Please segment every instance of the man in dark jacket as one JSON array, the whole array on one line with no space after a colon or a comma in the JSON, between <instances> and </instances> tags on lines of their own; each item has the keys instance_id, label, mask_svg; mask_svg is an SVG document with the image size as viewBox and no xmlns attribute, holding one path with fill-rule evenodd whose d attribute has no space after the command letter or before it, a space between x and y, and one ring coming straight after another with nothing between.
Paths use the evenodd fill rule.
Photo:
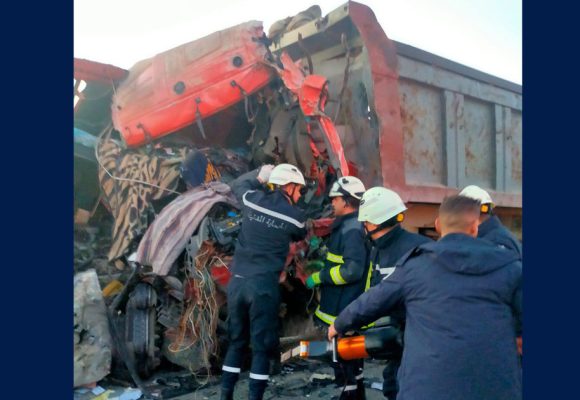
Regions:
<instances>
[{"instance_id":1,"label":"man in dark jacket","mask_svg":"<svg viewBox=\"0 0 580 400\"><path fill-rule=\"evenodd\" d=\"M222 369L222 400L233 400L234 387L239 377L244 350L251 344L252 352L252 362L250 371L249 398L253 400L262 399L269 376L270 359L277 356L278 344L278 315L280 299L278 280L288 254L290 242L303 239L306 234L304 213L295 205L301 196L301 190L305 184L303 175L297 168L289 164L280 164L274 168L270 166L263 166L259 171L255 170L241 176L231 184L233 192L243 205L243 219L234 254L233 263L231 268L232 276L227 289L228 303L228 325L229 345ZM276 186L276 191L259 190L267 182Z\"/></svg>"},{"instance_id":2,"label":"man in dark jacket","mask_svg":"<svg viewBox=\"0 0 580 400\"><path fill-rule=\"evenodd\" d=\"M400 261L391 275L357 299L340 314L329 329L329 338L366 324L387 313L400 302L404 303L406 310L405 344L399 378L399 400L517 400L522 398L521 371L518 365L514 320L521 321L522 311L522 266L515 253L477 238L480 202L463 196L451 196L442 203L435 226L442 238L437 242L426 243L413 250Z\"/></svg>"},{"instance_id":3,"label":"man in dark jacket","mask_svg":"<svg viewBox=\"0 0 580 400\"><path fill-rule=\"evenodd\" d=\"M362 224L357 221L357 212L361 197L365 191L364 185L358 178L351 176L346 176L338 179L333 185L329 193L335 218L331 228L331 233L326 245L328 250L324 268L319 272L314 273L307 279L306 286L311 289L320 284L320 303L314 314L314 322L325 329L334 322L337 315L351 302L364 292L367 280L366 255L366 249ZM351 360L333 364L335 375L335 383L342 388L340 399L356 399L361 400L365 398L365 391L363 377L363 360Z\"/></svg>"},{"instance_id":4,"label":"man in dark jacket","mask_svg":"<svg viewBox=\"0 0 580 400\"><path fill-rule=\"evenodd\" d=\"M397 192L381 187L374 187L364 193L359 211L358 220L363 222L372 246L370 251L369 262L369 268L372 273L371 286L375 286L388 277L394 271L396 262L408 252L421 244L432 241L424 236L406 231L401 225L407 208ZM383 372L383 394L389 400L395 400L397 395L397 374L401 361L400 354L388 360ZM381 325L391 325L400 330L404 330L405 308L401 305L390 313L388 317L376 322Z\"/></svg>"},{"instance_id":5,"label":"man in dark jacket","mask_svg":"<svg viewBox=\"0 0 580 400\"><path fill-rule=\"evenodd\" d=\"M501 222L497 216L493 215L493 209L495 206L491 197L487 191L475 185L469 185L462 190L459 194L479 201L481 204L480 224L478 230L478 238L482 238L513 251L522 259L522 250L521 245L517 239Z\"/></svg>"}]
</instances>

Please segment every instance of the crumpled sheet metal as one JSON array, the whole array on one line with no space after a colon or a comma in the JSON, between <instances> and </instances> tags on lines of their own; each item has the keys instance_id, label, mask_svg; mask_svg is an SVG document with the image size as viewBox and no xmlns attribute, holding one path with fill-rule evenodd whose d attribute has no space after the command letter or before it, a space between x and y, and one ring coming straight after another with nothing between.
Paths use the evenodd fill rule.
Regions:
<instances>
[{"instance_id":1,"label":"crumpled sheet metal","mask_svg":"<svg viewBox=\"0 0 580 400\"><path fill-rule=\"evenodd\" d=\"M148 228L138 247L136 261L142 265L151 266L154 273L160 276L166 276L173 264L185 248L191 237L213 205L220 202L239 206L229 186L221 182L212 182L204 186L194 188L181 195L165 207Z\"/></svg>"},{"instance_id":2,"label":"crumpled sheet metal","mask_svg":"<svg viewBox=\"0 0 580 400\"><path fill-rule=\"evenodd\" d=\"M300 106L305 116L318 120L321 128L324 134L324 139L326 146L330 151L330 157L332 164L335 169L340 169L343 177L349 175L349 167L344 155L344 150L338 133L331 119L323 112L328 96L328 81L326 77L313 74L306 76L299 66L300 62L294 63L290 57L286 52L282 52L280 60L284 66L284 69L274 65L285 85L292 93L298 97ZM317 153L319 152L312 142L313 150Z\"/></svg>"},{"instance_id":3,"label":"crumpled sheet metal","mask_svg":"<svg viewBox=\"0 0 580 400\"><path fill-rule=\"evenodd\" d=\"M272 41L276 41L283 33L291 31L313 20L321 18L321 9L319 5L314 5L294 16L290 16L277 21L272 24L268 32L268 36Z\"/></svg>"},{"instance_id":4,"label":"crumpled sheet metal","mask_svg":"<svg viewBox=\"0 0 580 400\"><path fill-rule=\"evenodd\" d=\"M273 71L264 61L268 50L259 39L263 34L262 22L256 21L248 21L181 45L138 63L130 69L128 78L116 89L111 110L112 119L115 129L119 131L128 147L138 147L186 127L198 120L202 120L230 107L243 100L247 94L251 94L268 84L273 79Z\"/></svg>"}]
</instances>

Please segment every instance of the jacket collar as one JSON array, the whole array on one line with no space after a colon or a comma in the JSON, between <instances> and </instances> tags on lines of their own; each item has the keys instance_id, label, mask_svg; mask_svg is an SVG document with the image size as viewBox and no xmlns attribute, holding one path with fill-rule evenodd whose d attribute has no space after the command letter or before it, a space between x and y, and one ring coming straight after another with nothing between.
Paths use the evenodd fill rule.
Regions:
<instances>
[{"instance_id":1,"label":"jacket collar","mask_svg":"<svg viewBox=\"0 0 580 400\"><path fill-rule=\"evenodd\" d=\"M371 240L373 246L380 248L384 248L388 246L396 240L403 232L403 228L398 224L390 231L386 234L376 240Z\"/></svg>"},{"instance_id":2,"label":"jacket collar","mask_svg":"<svg viewBox=\"0 0 580 400\"><path fill-rule=\"evenodd\" d=\"M480 237L486 235L493 230L499 228L503 225L502 224L498 217L494 215L491 216L491 217L479 225L478 230L478 237Z\"/></svg>"},{"instance_id":3,"label":"jacket collar","mask_svg":"<svg viewBox=\"0 0 580 400\"><path fill-rule=\"evenodd\" d=\"M344 215L336 217L331 226L332 230L337 229L346 221L353 218L356 218L358 213L356 211L351 213Z\"/></svg>"}]
</instances>

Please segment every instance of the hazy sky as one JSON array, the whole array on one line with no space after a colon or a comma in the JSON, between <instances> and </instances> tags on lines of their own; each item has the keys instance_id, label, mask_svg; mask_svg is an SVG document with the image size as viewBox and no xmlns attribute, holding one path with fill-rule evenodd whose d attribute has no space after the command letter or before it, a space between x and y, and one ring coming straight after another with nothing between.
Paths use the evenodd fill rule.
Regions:
<instances>
[{"instance_id":1,"label":"hazy sky","mask_svg":"<svg viewBox=\"0 0 580 400\"><path fill-rule=\"evenodd\" d=\"M250 20L263 21L266 33L272 22L293 15L315 4L320 5L323 16L346 2L338 0L293 0L287 1L269 0L74 0L74 56L128 68L138 61L219 30ZM522 0L360 0L372 9L388 37L516 83L522 84Z\"/></svg>"}]
</instances>

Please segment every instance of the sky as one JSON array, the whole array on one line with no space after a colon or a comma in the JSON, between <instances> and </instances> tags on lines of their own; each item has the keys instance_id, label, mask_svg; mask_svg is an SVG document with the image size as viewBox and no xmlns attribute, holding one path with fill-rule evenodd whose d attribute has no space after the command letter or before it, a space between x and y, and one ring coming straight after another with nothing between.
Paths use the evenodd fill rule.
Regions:
<instances>
[{"instance_id":1,"label":"sky","mask_svg":"<svg viewBox=\"0 0 580 400\"><path fill-rule=\"evenodd\" d=\"M266 0L74 0L74 56L117 66L128 69L137 62L214 32L250 20L263 21L265 33L273 22L295 14L317 3L321 7L323 16L347 2L339 0L294 0L288 1ZM522 84L522 0L359 0L372 9L386 34L391 39L405 43L518 84Z\"/></svg>"}]
</instances>

